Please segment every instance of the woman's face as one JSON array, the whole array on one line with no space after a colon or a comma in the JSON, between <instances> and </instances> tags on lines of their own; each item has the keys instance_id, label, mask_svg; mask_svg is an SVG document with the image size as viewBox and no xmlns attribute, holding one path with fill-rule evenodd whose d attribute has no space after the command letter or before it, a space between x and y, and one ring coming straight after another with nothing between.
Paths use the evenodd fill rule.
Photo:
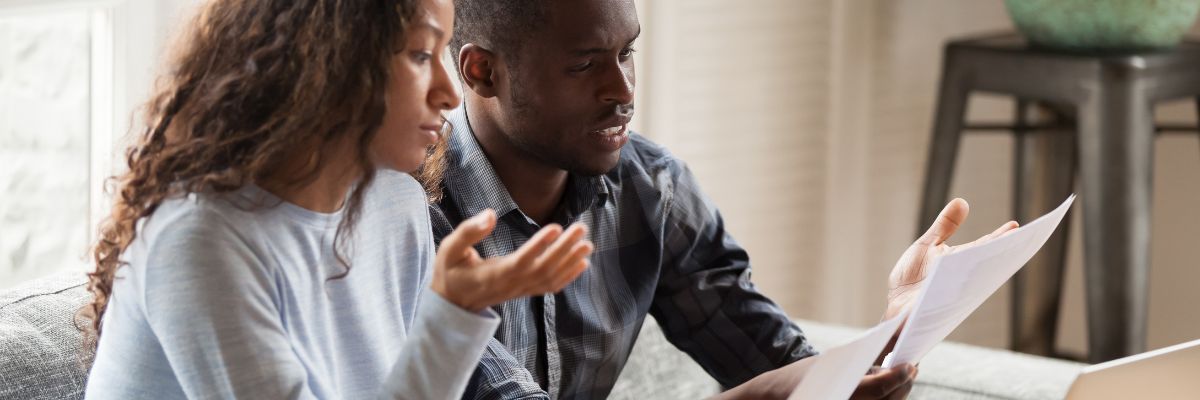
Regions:
<instances>
[{"instance_id":1,"label":"woman's face","mask_svg":"<svg viewBox=\"0 0 1200 400\"><path fill-rule=\"evenodd\" d=\"M441 113L459 106L462 98L444 61L444 55L453 31L454 10L452 0L419 0L417 10L408 26L402 47L391 59L391 75L386 92L387 109L382 125L371 146L375 164L379 167L405 172L417 170L426 155L426 149L437 142L443 124Z\"/></svg>"}]
</instances>

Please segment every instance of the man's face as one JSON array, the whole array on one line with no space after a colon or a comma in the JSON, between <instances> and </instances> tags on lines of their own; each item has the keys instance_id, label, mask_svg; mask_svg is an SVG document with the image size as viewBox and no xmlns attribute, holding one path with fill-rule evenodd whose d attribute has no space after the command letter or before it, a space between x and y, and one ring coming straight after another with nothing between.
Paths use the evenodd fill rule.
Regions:
<instances>
[{"instance_id":1,"label":"man's face","mask_svg":"<svg viewBox=\"0 0 1200 400\"><path fill-rule=\"evenodd\" d=\"M508 72L507 93L500 92L497 124L519 150L551 166L586 175L601 175L616 166L621 148L628 140L628 124L634 112L633 98L635 79L632 44L641 31L632 0L556 0L547 2L547 22L529 40L516 46L517 60L507 63Z\"/></svg>"}]
</instances>

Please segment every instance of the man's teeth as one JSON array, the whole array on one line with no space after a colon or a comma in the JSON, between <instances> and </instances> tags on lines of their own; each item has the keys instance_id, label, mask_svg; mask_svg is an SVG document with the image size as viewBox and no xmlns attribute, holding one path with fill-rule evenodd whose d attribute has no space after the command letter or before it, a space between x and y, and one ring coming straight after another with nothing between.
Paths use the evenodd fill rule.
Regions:
<instances>
[{"instance_id":1,"label":"man's teeth","mask_svg":"<svg viewBox=\"0 0 1200 400\"><path fill-rule=\"evenodd\" d=\"M603 135L615 135L621 132L621 131L623 127L621 126L614 126L616 127L611 127L603 130L597 131L595 132Z\"/></svg>"}]
</instances>

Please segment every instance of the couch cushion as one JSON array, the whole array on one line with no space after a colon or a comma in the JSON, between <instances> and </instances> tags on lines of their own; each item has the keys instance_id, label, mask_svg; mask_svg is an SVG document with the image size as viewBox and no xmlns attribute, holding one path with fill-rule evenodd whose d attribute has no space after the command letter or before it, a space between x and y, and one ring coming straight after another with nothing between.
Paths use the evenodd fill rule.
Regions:
<instances>
[{"instance_id":1,"label":"couch cushion","mask_svg":"<svg viewBox=\"0 0 1200 400\"><path fill-rule=\"evenodd\" d=\"M919 376L910 395L910 399L1062 399L1083 364L955 343L941 343L921 361ZM613 399L689 399L706 397L718 392L719 386L685 354L666 341L653 318L647 318L632 354L612 393ZM818 350L825 349L848 342L861 333L859 329L800 320L799 324Z\"/></svg>"},{"instance_id":2,"label":"couch cushion","mask_svg":"<svg viewBox=\"0 0 1200 400\"><path fill-rule=\"evenodd\" d=\"M630 356L611 392L609 398L619 400L632 399L698 399L708 397L720 392L720 385L686 354L666 340L654 318L646 318Z\"/></svg>"},{"instance_id":3,"label":"couch cushion","mask_svg":"<svg viewBox=\"0 0 1200 400\"><path fill-rule=\"evenodd\" d=\"M1085 364L951 342L944 342L936 346L921 361L917 382L909 396L913 399L1062 399L1078 373ZM819 350L845 343L854 338L862 330L807 321L797 321L813 340Z\"/></svg>"},{"instance_id":4,"label":"couch cushion","mask_svg":"<svg viewBox=\"0 0 1200 400\"><path fill-rule=\"evenodd\" d=\"M82 397L92 353L83 351L82 333L76 326L73 319L78 309L92 298L86 289L86 276L79 272L66 272L29 282L0 294L0 399L77 399Z\"/></svg>"}]
</instances>

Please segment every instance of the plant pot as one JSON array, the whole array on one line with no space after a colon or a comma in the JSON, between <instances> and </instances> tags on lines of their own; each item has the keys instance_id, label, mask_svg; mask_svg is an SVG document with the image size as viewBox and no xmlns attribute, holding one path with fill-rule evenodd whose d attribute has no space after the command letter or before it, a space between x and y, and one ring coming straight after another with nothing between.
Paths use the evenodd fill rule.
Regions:
<instances>
[{"instance_id":1,"label":"plant pot","mask_svg":"<svg viewBox=\"0 0 1200 400\"><path fill-rule=\"evenodd\" d=\"M1169 48L1177 45L1195 21L1200 7L1200 0L1005 0L1010 15L1020 32L1035 45L1077 51L1122 51Z\"/></svg>"}]
</instances>

